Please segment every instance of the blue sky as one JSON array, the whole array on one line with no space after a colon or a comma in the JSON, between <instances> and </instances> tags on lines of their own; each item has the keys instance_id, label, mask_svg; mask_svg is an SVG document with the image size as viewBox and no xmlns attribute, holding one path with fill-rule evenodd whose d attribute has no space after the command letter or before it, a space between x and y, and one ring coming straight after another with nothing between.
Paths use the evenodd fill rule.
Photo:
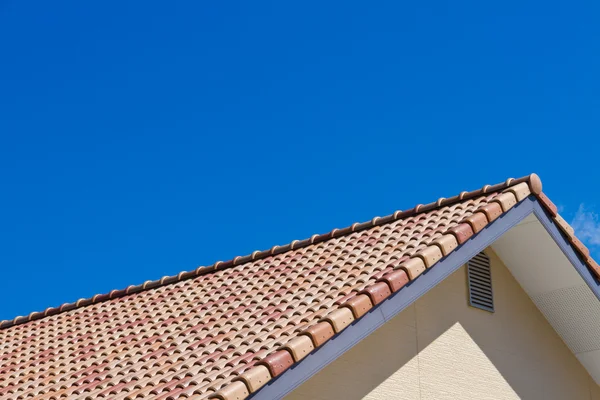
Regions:
<instances>
[{"instance_id":1,"label":"blue sky","mask_svg":"<svg viewBox=\"0 0 600 400\"><path fill-rule=\"evenodd\" d=\"M208 264L341 227L471 189L536 172L542 177L546 191L596 254L600 256L599 199L598 136L600 125L600 29L598 3L442 2L414 5L391 2L212 3L200 2L23 2L0 0L0 171L2 179L0 202L0 263L2 267L1 320Z\"/></svg>"}]
</instances>

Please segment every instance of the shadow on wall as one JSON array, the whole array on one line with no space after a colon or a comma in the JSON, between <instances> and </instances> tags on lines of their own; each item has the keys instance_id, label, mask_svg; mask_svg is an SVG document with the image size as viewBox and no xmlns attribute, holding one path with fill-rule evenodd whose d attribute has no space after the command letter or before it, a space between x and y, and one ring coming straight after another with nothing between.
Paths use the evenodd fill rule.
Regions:
<instances>
[{"instance_id":1,"label":"shadow on wall","mask_svg":"<svg viewBox=\"0 0 600 400\"><path fill-rule=\"evenodd\" d=\"M492 250L485 251L491 257L496 313L491 313L470 307L467 301L466 268L461 268L413 304L288 395L286 399L444 399L588 399L600 400L600 390Z\"/></svg>"}]
</instances>

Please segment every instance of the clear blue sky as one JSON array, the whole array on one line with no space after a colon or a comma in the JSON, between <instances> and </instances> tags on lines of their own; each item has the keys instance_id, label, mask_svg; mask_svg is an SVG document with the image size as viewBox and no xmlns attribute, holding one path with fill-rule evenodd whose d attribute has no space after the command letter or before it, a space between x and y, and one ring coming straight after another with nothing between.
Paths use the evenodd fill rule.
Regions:
<instances>
[{"instance_id":1,"label":"clear blue sky","mask_svg":"<svg viewBox=\"0 0 600 400\"><path fill-rule=\"evenodd\" d=\"M0 320L209 264L340 227L470 189L535 172L541 175L546 191L570 221L576 219L587 242L599 256L600 232L596 215L599 194L598 139L600 124L600 31L598 3L498 2L433 2L423 5L372 2L222 3L216 2L26 2L0 0L0 177L0 265L2 269Z\"/></svg>"}]
</instances>

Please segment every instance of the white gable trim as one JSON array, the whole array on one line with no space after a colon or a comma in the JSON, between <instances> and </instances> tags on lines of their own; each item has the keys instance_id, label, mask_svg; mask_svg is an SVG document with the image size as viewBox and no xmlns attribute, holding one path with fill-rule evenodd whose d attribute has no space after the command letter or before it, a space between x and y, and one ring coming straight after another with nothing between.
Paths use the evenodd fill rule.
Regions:
<instances>
[{"instance_id":1,"label":"white gable trim","mask_svg":"<svg viewBox=\"0 0 600 400\"><path fill-rule=\"evenodd\" d=\"M497 254L554 329L596 382L600 385L600 287L598 281L566 239L554 221L546 215L546 211L536 202L532 214L496 241L492 246Z\"/></svg>"}]
</instances>

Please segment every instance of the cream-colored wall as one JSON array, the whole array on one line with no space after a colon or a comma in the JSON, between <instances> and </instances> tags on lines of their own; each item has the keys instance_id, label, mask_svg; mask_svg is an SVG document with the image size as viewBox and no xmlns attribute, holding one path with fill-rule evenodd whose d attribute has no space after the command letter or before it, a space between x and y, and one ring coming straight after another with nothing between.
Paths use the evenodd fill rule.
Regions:
<instances>
[{"instance_id":1,"label":"cream-colored wall","mask_svg":"<svg viewBox=\"0 0 600 400\"><path fill-rule=\"evenodd\" d=\"M468 306L465 267L461 268L412 305L300 386L287 396L286 400L307 399L478 399L569 399L600 400L600 389L555 332L492 250L485 250L491 259L495 309L493 314Z\"/></svg>"}]
</instances>

